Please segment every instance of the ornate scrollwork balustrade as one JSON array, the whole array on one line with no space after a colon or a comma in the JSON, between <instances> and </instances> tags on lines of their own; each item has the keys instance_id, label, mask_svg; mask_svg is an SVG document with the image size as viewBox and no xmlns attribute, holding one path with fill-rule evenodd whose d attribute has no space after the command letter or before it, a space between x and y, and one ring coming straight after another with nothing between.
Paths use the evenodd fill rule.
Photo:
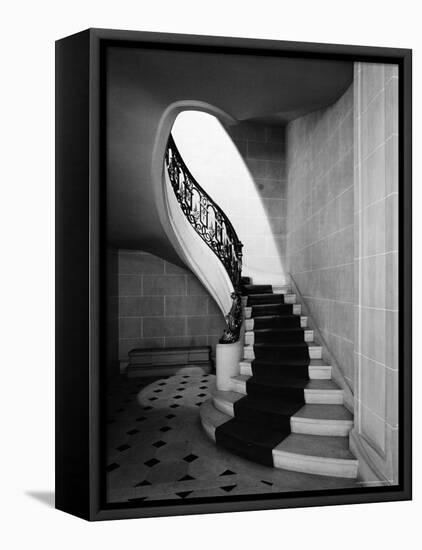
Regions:
<instances>
[{"instance_id":1,"label":"ornate scrollwork balustrade","mask_svg":"<svg viewBox=\"0 0 422 550\"><path fill-rule=\"evenodd\" d=\"M219 343L230 343L238 341L242 320L242 314L240 289L242 262L242 245L229 219L223 211L198 183L189 171L182 158L171 135L170 135L166 149L165 162L171 184L180 206L187 219L198 234L217 256L224 266L234 287L234 291L231 296L233 301L230 311L226 316L227 327Z\"/></svg>"}]
</instances>

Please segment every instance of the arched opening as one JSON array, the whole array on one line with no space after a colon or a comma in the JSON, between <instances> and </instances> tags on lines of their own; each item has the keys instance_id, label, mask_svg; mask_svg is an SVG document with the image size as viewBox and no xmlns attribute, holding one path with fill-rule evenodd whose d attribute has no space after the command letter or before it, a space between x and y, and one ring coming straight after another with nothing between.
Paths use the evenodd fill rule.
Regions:
<instances>
[{"instance_id":1,"label":"arched opening","mask_svg":"<svg viewBox=\"0 0 422 550\"><path fill-rule=\"evenodd\" d=\"M284 234L281 220L284 216L282 192L282 182L271 181L273 188L270 196L266 196L268 186L265 185L265 177L259 179L253 176L248 167L248 141L232 140L230 132L236 125L223 125L216 116L196 110L185 110L176 117L171 132L179 150L187 166L198 182L223 210L229 218L244 246L243 255L244 263L243 274L253 278L254 282L259 283L285 284L286 277L283 265L284 261ZM278 197L276 186L279 182Z\"/></svg>"}]
</instances>

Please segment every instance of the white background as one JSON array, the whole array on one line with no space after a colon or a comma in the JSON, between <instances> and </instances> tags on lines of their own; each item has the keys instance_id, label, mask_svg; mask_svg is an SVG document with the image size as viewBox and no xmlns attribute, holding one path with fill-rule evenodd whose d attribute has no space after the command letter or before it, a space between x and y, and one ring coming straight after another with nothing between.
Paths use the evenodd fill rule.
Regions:
<instances>
[{"instance_id":1,"label":"white background","mask_svg":"<svg viewBox=\"0 0 422 550\"><path fill-rule=\"evenodd\" d=\"M422 93L421 79L422 29L417 0L281 1L256 0L203 2L183 0L131 1L124 0L18 1L1 4L0 120L1 143L0 180L2 196L0 200L1 318L0 477L0 545L4 548L100 548L228 548L288 548L398 548L406 544L412 549L420 545L422 509L420 500L421 458L421 408L417 400L421 382L419 357L421 259L416 253L421 236L420 163L421 140L419 136ZM119 28L124 29L414 48L414 154L415 158L414 187L414 245L415 347L414 361L415 413L415 502L359 505L350 506L106 522L90 524L57 511L45 503L53 489L53 458L54 256L54 40L89 27Z\"/></svg>"}]
</instances>

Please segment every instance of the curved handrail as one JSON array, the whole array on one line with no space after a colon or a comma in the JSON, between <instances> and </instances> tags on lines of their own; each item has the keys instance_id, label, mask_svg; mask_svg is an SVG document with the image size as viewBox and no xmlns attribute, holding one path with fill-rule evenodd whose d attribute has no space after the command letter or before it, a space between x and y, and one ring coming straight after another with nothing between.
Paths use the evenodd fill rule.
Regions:
<instances>
[{"instance_id":1,"label":"curved handrail","mask_svg":"<svg viewBox=\"0 0 422 550\"><path fill-rule=\"evenodd\" d=\"M196 232L217 256L224 266L233 285L234 291L231 296L233 301L230 311L226 316L227 327L220 341L222 343L229 343L238 341L242 319L240 290L242 263L242 249L243 245L239 239L233 226L227 216L221 208L200 185L192 175L179 152L171 134L166 147L165 161L170 181L179 204L185 216Z\"/></svg>"}]
</instances>

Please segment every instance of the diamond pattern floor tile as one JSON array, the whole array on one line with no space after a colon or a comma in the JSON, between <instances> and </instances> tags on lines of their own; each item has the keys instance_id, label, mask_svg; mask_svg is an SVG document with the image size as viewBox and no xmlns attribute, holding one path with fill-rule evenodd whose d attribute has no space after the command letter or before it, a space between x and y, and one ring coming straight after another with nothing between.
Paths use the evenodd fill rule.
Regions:
<instances>
[{"instance_id":1,"label":"diamond pattern floor tile","mask_svg":"<svg viewBox=\"0 0 422 550\"><path fill-rule=\"evenodd\" d=\"M206 375L194 368L188 368L182 373L167 378L129 379L124 377L114 382L108 393L107 435L107 493L109 502L147 503L156 500L190 500L205 497L220 497L227 495L268 494L277 492L333 488L354 486L348 481L283 471L259 465L240 458L218 447L205 435L199 420L199 407L210 395L215 386L215 375Z\"/></svg>"}]
</instances>

